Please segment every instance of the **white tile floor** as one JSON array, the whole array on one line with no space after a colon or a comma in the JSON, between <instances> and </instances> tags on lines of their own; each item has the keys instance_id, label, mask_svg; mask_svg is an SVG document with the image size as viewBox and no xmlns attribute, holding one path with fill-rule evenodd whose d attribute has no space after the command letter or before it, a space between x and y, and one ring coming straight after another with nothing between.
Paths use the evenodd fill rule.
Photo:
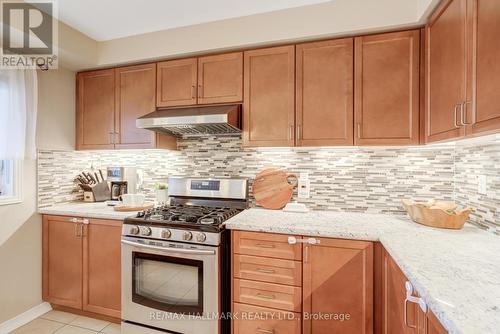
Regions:
<instances>
[{"instance_id":1,"label":"white tile floor","mask_svg":"<svg viewBox=\"0 0 500 334\"><path fill-rule=\"evenodd\" d=\"M110 334L120 334L121 332L120 325L101 320L91 318L54 310L48 312L36 319L12 332L12 334L51 334L55 333L60 334L93 334L97 333Z\"/></svg>"}]
</instances>

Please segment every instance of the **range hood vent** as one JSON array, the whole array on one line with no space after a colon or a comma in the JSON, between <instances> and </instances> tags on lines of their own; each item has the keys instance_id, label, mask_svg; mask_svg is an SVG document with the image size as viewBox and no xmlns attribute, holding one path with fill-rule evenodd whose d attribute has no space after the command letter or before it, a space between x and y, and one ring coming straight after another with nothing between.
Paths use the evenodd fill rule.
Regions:
<instances>
[{"instance_id":1,"label":"range hood vent","mask_svg":"<svg viewBox=\"0 0 500 334\"><path fill-rule=\"evenodd\" d=\"M241 105L224 105L178 108L160 109L147 115L143 116L136 120L137 127L171 135L178 137L187 137L213 135L231 135L233 136L241 134Z\"/></svg>"}]
</instances>

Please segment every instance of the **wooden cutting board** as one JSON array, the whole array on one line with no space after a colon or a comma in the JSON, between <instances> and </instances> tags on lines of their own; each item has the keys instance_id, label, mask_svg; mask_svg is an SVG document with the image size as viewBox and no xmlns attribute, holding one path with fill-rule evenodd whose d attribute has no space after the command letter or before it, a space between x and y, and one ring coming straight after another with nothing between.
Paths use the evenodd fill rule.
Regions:
<instances>
[{"instance_id":1,"label":"wooden cutting board","mask_svg":"<svg viewBox=\"0 0 500 334\"><path fill-rule=\"evenodd\" d=\"M154 207L154 203L150 202L146 202L141 206L124 206L123 204L119 204L115 206L114 205L114 210L120 212L125 212L140 211L153 208Z\"/></svg>"},{"instance_id":2,"label":"wooden cutting board","mask_svg":"<svg viewBox=\"0 0 500 334\"><path fill-rule=\"evenodd\" d=\"M296 174L286 172L276 168L269 168L262 171L256 175L253 185L253 194L256 200L256 203L261 206L268 209L281 209L290 201L292 196L294 187L297 186L298 178Z\"/></svg>"}]
</instances>

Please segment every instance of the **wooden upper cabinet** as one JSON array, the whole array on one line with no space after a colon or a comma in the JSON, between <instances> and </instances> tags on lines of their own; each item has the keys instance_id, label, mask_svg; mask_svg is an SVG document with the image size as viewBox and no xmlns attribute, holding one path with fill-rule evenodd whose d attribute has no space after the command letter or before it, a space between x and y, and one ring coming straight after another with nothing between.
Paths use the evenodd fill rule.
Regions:
<instances>
[{"instance_id":1,"label":"wooden upper cabinet","mask_svg":"<svg viewBox=\"0 0 500 334\"><path fill-rule=\"evenodd\" d=\"M114 148L113 139L115 128L114 120L115 110L115 73L114 69L109 69L80 73L77 76L77 101L76 124L76 146L77 150L92 149L110 149Z\"/></svg>"},{"instance_id":2,"label":"wooden upper cabinet","mask_svg":"<svg viewBox=\"0 0 500 334\"><path fill-rule=\"evenodd\" d=\"M82 291L83 273L82 269L83 249L83 240L80 225L70 221L71 217L51 216L43 215L43 222L43 300L52 303L59 305L80 309L82 308Z\"/></svg>"},{"instance_id":3,"label":"wooden upper cabinet","mask_svg":"<svg viewBox=\"0 0 500 334\"><path fill-rule=\"evenodd\" d=\"M116 131L117 135L116 148L151 148L155 146L155 133L149 130L136 128L136 119L144 115L155 111L156 85L156 63L143 65L116 68L116 100L115 104L116 108Z\"/></svg>"},{"instance_id":4,"label":"wooden upper cabinet","mask_svg":"<svg viewBox=\"0 0 500 334\"><path fill-rule=\"evenodd\" d=\"M357 241L323 238L319 238L320 244L312 246L305 244L303 250L303 312L309 314L348 314L350 318L346 321L334 320L314 320L303 317L303 334L355 333L373 333L373 246L372 242Z\"/></svg>"},{"instance_id":5,"label":"wooden upper cabinet","mask_svg":"<svg viewBox=\"0 0 500 334\"><path fill-rule=\"evenodd\" d=\"M171 60L157 63L157 107L181 106L190 105L195 105L197 102L197 58L187 58L189 59Z\"/></svg>"},{"instance_id":6,"label":"wooden upper cabinet","mask_svg":"<svg viewBox=\"0 0 500 334\"><path fill-rule=\"evenodd\" d=\"M398 32L359 37L355 38L355 128L355 145L411 145L419 143L419 94L420 30Z\"/></svg>"},{"instance_id":7,"label":"wooden upper cabinet","mask_svg":"<svg viewBox=\"0 0 500 334\"><path fill-rule=\"evenodd\" d=\"M85 225L84 234L83 270L84 274L83 281L83 310L106 315L120 319L121 311L121 229L122 221L91 219L90 224Z\"/></svg>"},{"instance_id":8,"label":"wooden upper cabinet","mask_svg":"<svg viewBox=\"0 0 500 334\"><path fill-rule=\"evenodd\" d=\"M461 104L466 101L469 95L467 81L468 69L471 65L467 52L468 47L467 0L445 0L431 17L426 29L426 142L431 142L455 138L465 135L465 128L461 122Z\"/></svg>"},{"instance_id":9,"label":"wooden upper cabinet","mask_svg":"<svg viewBox=\"0 0 500 334\"><path fill-rule=\"evenodd\" d=\"M245 146L294 146L295 84L295 46L283 46L249 51L244 53L244 108L243 131L243 142Z\"/></svg>"},{"instance_id":10,"label":"wooden upper cabinet","mask_svg":"<svg viewBox=\"0 0 500 334\"><path fill-rule=\"evenodd\" d=\"M297 146L318 146L353 145L353 38L301 44L296 46L296 140Z\"/></svg>"},{"instance_id":11,"label":"wooden upper cabinet","mask_svg":"<svg viewBox=\"0 0 500 334\"><path fill-rule=\"evenodd\" d=\"M500 1L482 0L475 0L476 8L477 29L476 34L476 93L475 116L473 113L474 105L469 102L466 106L466 123L474 123L471 128L471 132L475 134L481 132L495 130L500 130L500 104L498 100L498 88L500 85L500 44L498 39L500 30Z\"/></svg>"},{"instance_id":12,"label":"wooden upper cabinet","mask_svg":"<svg viewBox=\"0 0 500 334\"><path fill-rule=\"evenodd\" d=\"M211 56L207 56L198 58L198 104L241 102L243 98L243 52L237 52L235 53L223 54Z\"/></svg>"}]
</instances>

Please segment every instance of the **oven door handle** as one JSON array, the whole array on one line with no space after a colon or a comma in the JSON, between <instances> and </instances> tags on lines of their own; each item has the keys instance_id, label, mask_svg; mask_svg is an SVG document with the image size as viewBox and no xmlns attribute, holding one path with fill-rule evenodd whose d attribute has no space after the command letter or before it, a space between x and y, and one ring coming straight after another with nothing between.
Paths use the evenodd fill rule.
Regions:
<instances>
[{"instance_id":1,"label":"oven door handle","mask_svg":"<svg viewBox=\"0 0 500 334\"><path fill-rule=\"evenodd\" d=\"M126 240L121 240L121 243L124 244L140 248L142 248L160 251L164 252L181 253L185 254L202 255L212 255L216 254L214 250L202 250L188 249L170 248L148 245L134 242Z\"/></svg>"}]
</instances>

